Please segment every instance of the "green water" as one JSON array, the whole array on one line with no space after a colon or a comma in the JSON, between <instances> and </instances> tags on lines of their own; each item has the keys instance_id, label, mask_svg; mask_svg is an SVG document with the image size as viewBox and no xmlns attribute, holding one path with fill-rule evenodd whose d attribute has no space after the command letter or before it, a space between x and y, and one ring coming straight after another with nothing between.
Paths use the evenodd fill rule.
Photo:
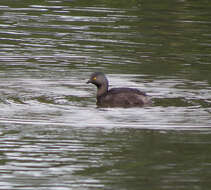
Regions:
<instances>
[{"instance_id":1,"label":"green water","mask_svg":"<svg viewBox=\"0 0 211 190\"><path fill-rule=\"evenodd\" d=\"M164 189L171 190L180 189L209 190L211 186L210 177L211 155L210 151L211 125L211 21L211 1L198 1L164 0L159 2L154 0L132 1L92 1L48 0L44 1L32 0L1 0L0 5L0 145L0 189L40 189L69 189L79 190L90 189L151 189L159 190ZM85 84L93 71L102 71L107 74L111 87L134 87L146 92L152 99L154 103L151 107L124 109L118 108L100 109L96 108L96 90L94 86Z\"/></svg>"}]
</instances>

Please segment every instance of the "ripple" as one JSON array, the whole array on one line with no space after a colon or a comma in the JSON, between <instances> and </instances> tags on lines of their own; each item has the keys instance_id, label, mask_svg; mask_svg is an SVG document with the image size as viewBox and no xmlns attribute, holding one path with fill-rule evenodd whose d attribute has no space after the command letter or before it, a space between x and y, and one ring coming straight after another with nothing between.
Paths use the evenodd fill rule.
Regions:
<instances>
[{"instance_id":1,"label":"ripple","mask_svg":"<svg viewBox=\"0 0 211 190\"><path fill-rule=\"evenodd\" d=\"M210 23L209 19L210 9L202 3L182 1L154 4L143 1L141 5L136 2L111 2L50 1L32 3L28 1L4 1L1 6L0 25L1 48L0 57L0 124L1 128L0 155L0 189L79 189L152 189L161 188L175 189L200 188L200 182L209 183L210 169L210 155L208 150L210 146L211 94L209 67L210 60ZM151 107L125 109L119 108L96 108L96 87L84 84L94 70L100 70L108 74L111 87L134 87L146 92L153 99L154 103ZM208 169L204 170L205 164Z\"/></svg>"}]
</instances>

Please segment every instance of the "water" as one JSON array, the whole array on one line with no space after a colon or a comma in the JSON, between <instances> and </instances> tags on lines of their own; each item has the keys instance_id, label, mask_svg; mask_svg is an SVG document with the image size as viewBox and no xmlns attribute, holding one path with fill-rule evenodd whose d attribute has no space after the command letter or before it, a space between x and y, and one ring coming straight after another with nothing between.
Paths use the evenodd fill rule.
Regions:
<instances>
[{"instance_id":1,"label":"water","mask_svg":"<svg viewBox=\"0 0 211 190\"><path fill-rule=\"evenodd\" d=\"M1 0L0 7L0 119L0 133L1 137L0 146L0 189L110 189L211 189L210 174L211 102L211 77L210 73L211 47L211 17L209 1L163 1L158 3L153 0L147 1L71 1L67 0L49 1L19 1ZM151 107L126 109L118 108L112 109L96 108L95 101L96 87L85 84L91 73L99 70L105 72L108 76L111 87L134 87L142 90L152 97L154 103Z\"/></svg>"}]
</instances>

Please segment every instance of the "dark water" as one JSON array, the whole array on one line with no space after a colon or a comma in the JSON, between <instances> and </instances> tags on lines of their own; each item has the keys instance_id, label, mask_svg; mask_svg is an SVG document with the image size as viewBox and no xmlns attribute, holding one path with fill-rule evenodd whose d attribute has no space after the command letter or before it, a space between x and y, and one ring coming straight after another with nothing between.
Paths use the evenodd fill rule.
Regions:
<instances>
[{"instance_id":1,"label":"dark water","mask_svg":"<svg viewBox=\"0 0 211 190\"><path fill-rule=\"evenodd\" d=\"M47 1L25 0L1 0L0 5L0 135L0 189L59 189L63 190L70 189L163 189L202 190L211 188L211 73L211 2L207 0L197 1L166 0L158 2L154 0L132 1L111 1L51 0ZM104 72L108 75L111 87L119 87L123 86L138 88L148 93L152 98L154 103L152 107L124 109L97 109L95 103L95 86L85 84L91 73L99 70Z\"/></svg>"}]
</instances>

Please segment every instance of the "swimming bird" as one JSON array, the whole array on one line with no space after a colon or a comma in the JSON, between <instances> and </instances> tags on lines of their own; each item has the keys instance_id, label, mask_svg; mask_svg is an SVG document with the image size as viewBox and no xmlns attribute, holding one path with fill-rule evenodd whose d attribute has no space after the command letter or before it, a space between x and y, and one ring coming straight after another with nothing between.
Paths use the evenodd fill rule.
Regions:
<instances>
[{"instance_id":1,"label":"swimming bird","mask_svg":"<svg viewBox=\"0 0 211 190\"><path fill-rule=\"evenodd\" d=\"M152 103L150 99L146 94L146 93L140 91L140 90L133 88L113 88L109 90L109 83L107 78L104 73L100 72L96 72L92 74L91 73L90 79L86 82L96 85L97 89L97 103L96 103L98 107L122 107L126 108L131 107L142 107L146 105L150 105Z\"/></svg>"}]
</instances>

